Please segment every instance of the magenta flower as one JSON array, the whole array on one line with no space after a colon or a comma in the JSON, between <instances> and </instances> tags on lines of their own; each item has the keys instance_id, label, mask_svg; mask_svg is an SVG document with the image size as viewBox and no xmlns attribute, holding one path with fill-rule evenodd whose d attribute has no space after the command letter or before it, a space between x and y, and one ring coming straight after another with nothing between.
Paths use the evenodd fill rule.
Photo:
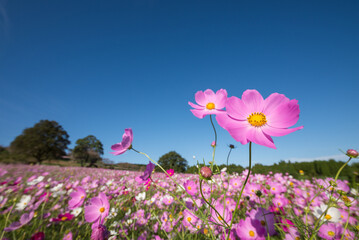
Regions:
<instances>
[{"instance_id":1,"label":"magenta flower","mask_svg":"<svg viewBox=\"0 0 359 240\"><path fill-rule=\"evenodd\" d=\"M195 95L195 99L197 104L193 104L192 102L188 102L190 106L194 108L195 109L191 109L191 112L197 117L201 119L205 116L207 115L224 113L224 110L220 110L223 109L226 105L227 95L227 91L223 89L218 90L215 94L211 89L208 89L203 92L204 91L198 91Z\"/></svg>"},{"instance_id":2,"label":"magenta flower","mask_svg":"<svg viewBox=\"0 0 359 240\"><path fill-rule=\"evenodd\" d=\"M174 169L169 169L165 172L167 172L166 177L173 176L174 174Z\"/></svg>"},{"instance_id":3,"label":"magenta flower","mask_svg":"<svg viewBox=\"0 0 359 240\"><path fill-rule=\"evenodd\" d=\"M131 128L127 128L126 130L125 128L125 132L123 135L121 143L118 143L111 146L111 149L115 151L116 152L111 152L112 154L117 155L123 154L125 152L129 149L131 149L132 145L133 137L133 133Z\"/></svg>"},{"instance_id":4,"label":"magenta flower","mask_svg":"<svg viewBox=\"0 0 359 240\"><path fill-rule=\"evenodd\" d=\"M99 220L101 225L104 221L104 218L108 216L110 205L108 199L104 193L99 193L99 196L91 199L91 204L85 207L85 220L88 222L93 223L97 223Z\"/></svg>"},{"instance_id":5,"label":"magenta flower","mask_svg":"<svg viewBox=\"0 0 359 240\"><path fill-rule=\"evenodd\" d=\"M110 233L105 226L101 224L96 224L96 223L92 225L92 229L91 240L105 240L109 238L110 237Z\"/></svg>"},{"instance_id":6,"label":"magenta flower","mask_svg":"<svg viewBox=\"0 0 359 240\"><path fill-rule=\"evenodd\" d=\"M57 218L52 218L51 221L54 222L58 222L69 221L73 219L74 215L70 214L71 213L67 213L63 214L59 214Z\"/></svg>"},{"instance_id":7,"label":"magenta flower","mask_svg":"<svg viewBox=\"0 0 359 240\"><path fill-rule=\"evenodd\" d=\"M155 164L154 164L151 162L150 161L148 165L147 163L146 170L145 169L144 174L139 177L144 181L147 181L151 176L152 173L155 168Z\"/></svg>"},{"instance_id":8,"label":"magenta flower","mask_svg":"<svg viewBox=\"0 0 359 240\"><path fill-rule=\"evenodd\" d=\"M82 206L83 203L86 197L86 191L81 187L77 187L76 192L72 192L70 195L71 199L68 204L69 204L69 209L73 209Z\"/></svg>"},{"instance_id":9,"label":"magenta flower","mask_svg":"<svg viewBox=\"0 0 359 240\"><path fill-rule=\"evenodd\" d=\"M228 98L226 106L227 114L219 114L216 118L220 126L227 130L235 140L244 144L250 142L276 149L271 136L283 136L303 128L303 126L290 129L288 128L294 125L298 120L300 112L298 102L297 100L290 100L282 94L274 93L264 100L260 93L255 90L246 90L242 96L242 100L236 97L232 97Z\"/></svg>"}]
</instances>

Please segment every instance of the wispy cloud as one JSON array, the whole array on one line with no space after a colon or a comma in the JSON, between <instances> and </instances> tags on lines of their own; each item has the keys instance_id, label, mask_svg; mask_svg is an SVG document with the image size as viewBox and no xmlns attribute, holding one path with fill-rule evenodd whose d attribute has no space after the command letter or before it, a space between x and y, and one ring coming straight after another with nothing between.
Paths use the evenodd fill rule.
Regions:
<instances>
[{"instance_id":1,"label":"wispy cloud","mask_svg":"<svg viewBox=\"0 0 359 240\"><path fill-rule=\"evenodd\" d=\"M341 154L339 155L320 156L316 157L302 158L294 158L296 157L286 159L286 160L290 160L292 162L310 162L316 160L326 160L333 159L339 161L343 161L348 159L348 157L344 154Z\"/></svg>"}]
</instances>

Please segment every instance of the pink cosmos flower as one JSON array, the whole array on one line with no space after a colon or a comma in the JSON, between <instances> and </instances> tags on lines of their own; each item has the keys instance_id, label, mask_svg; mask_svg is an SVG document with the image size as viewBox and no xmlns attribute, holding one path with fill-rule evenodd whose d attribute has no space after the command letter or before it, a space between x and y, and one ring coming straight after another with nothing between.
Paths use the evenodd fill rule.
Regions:
<instances>
[{"instance_id":1,"label":"pink cosmos flower","mask_svg":"<svg viewBox=\"0 0 359 240\"><path fill-rule=\"evenodd\" d=\"M288 128L294 125L298 120L300 112L298 102L297 100L290 100L282 94L274 93L264 100L260 93L255 90L246 90L243 94L241 99L234 97L228 98L226 106L227 114L220 114L216 116L217 121L219 125L226 129L235 140L245 144L250 142L276 149L271 136L283 136L303 128L303 126L290 129Z\"/></svg>"},{"instance_id":2,"label":"pink cosmos flower","mask_svg":"<svg viewBox=\"0 0 359 240\"><path fill-rule=\"evenodd\" d=\"M72 232L68 232L70 233L66 234L62 240L72 240L73 238Z\"/></svg>"},{"instance_id":3,"label":"pink cosmos flower","mask_svg":"<svg viewBox=\"0 0 359 240\"><path fill-rule=\"evenodd\" d=\"M19 228L20 228L25 225L31 221L34 215L34 212L29 212L31 213L24 213L21 217L19 222L12 222L10 226L5 228L4 231L13 231Z\"/></svg>"},{"instance_id":4,"label":"pink cosmos flower","mask_svg":"<svg viewBox=\"0 0 359 240\"><path fill-rule=\"evenodd\" d=\"M195 95L195 99L197 104L193 104L192 102L188 102L190 106L194 108L195 109L191 109L191 112L197 117L201 119L205 116L207 115L216 114L220 114L224 113L224 110L220 110L223 109L226 105L227 95L227 91L223 89L218 90L215 94L211 89L208 89L203 92L204 91L198 91Z\"/></svg>"},{"instance_id":5,"label":"pink cosmos flower","mask_svg":"<svg viewBox=\"0 0 359 240\"><path fill-rule=\"evenodd\" d=\"M339 239L342 233L343 229L341 226L333 223L328 223L330 224L323 224L320 228L318 234L321 238L330 240L333 239Z\"/></svg>"},{"instance_id":6,"label":"pink cosmos flower","mask_svg":"<svg viewBox=\"0 0 359 240\"><path fill-rule=\"evenodd\" d=\"M131 149L133 138L133 133L131 128L127 128L126 130L125 128L125 132L123 135L121 143L118 143L111 146L111 149L115 151L116 152L111 152L112 154L117 155L123 154L125 152L129 149Z\"/></svg>"},{"instance_id":7,"label":"pink cosmos flower","mask_svg":"<svg viewBox=\"0 0 359 240\"><path fill-rule=\"evenodd\" d=\"M248 217L245 220L241 219L237 226L236 231L236 232L238 236L241 240L245 240L256 239L256 240L261 239L265 240L264 232L265 234L265 230L264 228L261 224L259 220L255 219L252 219Z\"/></svg>"},{"instance_id":8,"label":"pink cosmos flower","mask_svg":"<svg viewBox=\"0 0 359 240\"><path fill-rule=\"evenodd\" d=\"M86 191L81 187L77 187L76 192L72 192L70 195L71 199L68 204L69 204L69 209L73 209L82 206L83 203L86 197Z\"/></svg>"},{"instance_id":9,"label":"pink cosmos flower","mask_svg":"<svg viewBox=\"0 0 359 240\"><path fill-rule=\"evenodd\" d=\"M85 209L85 219L86 221L91 223L96 222L100 220L100 225L104 222L105 217L107 217L109 212L110 205L108 199L104 193L99 193L98 197L95 197L91 199L91 204L86 206Z\"/></svg>"},{"instance_id":10,"label":"pink cosmos flower","mask_svg":"<svg viewBox=\"0 0 359 240\"><path fill-rule=\"evenodd\" d=\"M190 180L188 180L183 184L185 185L183 185L185 189L188 193L189 194L193 196L193 195L197 194L198 190L197 192L197 185L195 184L196 183Z\"/></svg>"}]
</instances>

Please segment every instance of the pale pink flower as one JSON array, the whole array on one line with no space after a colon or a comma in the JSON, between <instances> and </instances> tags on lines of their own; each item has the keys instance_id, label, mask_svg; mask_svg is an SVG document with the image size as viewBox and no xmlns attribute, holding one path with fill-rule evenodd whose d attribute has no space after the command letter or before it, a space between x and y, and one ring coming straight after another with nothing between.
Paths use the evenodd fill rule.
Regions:
<instances>
[{"instance_id":1,"label":"pale pink flower","mask_svg":"<svg viewBox=\"0 0 359 240\"><path fill-rule=\"evenodd\" d=\"M216 114L220 114L224 113L224 110L222 110L226 105L227 95L227 91L223 89L218 90L215 94L211 89L208 89L203 92L204 91L198 91L195 95L195 99L197 104L193 104L192 102L188 102L190 106L194 108L195 109L191 109L191 112L197 117L201 119L205 116L208 115Z\"/></svg>"}]
</instances>

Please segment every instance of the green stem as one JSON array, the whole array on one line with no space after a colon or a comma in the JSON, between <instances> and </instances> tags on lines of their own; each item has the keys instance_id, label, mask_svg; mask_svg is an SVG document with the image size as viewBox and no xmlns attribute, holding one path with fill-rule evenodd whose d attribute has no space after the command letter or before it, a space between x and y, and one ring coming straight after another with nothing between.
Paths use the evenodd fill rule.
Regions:
<instances>
[{"instance_id":1,"label":"green stem","mask_svg":"<svg viewBox=\"0 0 359 240\"><path fill-rule=\"evenodd\" d=\"M201 178L200 183L200 192L203 199L210 207L210 209L211 207L222 220L223 218L223 221L228 228L230 226L224 221L224 217L222 217L222 215L217 211L215 207L213 207L211 203L210 204L204 196L202 190L202 184L203 180ZM223 225L219 224L220 225L223 227L224 227Z\"/></svg>"},{"instance_id":2,"label":"green stem","mask_svg":"<svg viewBox=\"0 0 359 240\"><path fill-rule=\"evenodd\" d=\"M341 237L341 240L344 238L346 230L348 226L350 215L349 216L350 210L349 206L348 208L348 215L344 230Z\"/></svg>"},{"instance_id":3,"label":"green stem","mask_svg":"<svg viewBox=\"0 0 359 240\"><path fill-rule=\"evenodd\" d=\"M212 119L212 115L210 115L210 120L212 127L214 131L215 137L215 145L213 147L212 160L211 165L211 169L213 172L213 166L215 162L215 152L217 144L217 133ZM219 172L219 169L216 163L217 168L217 172Z\"/></svg>"},{"instance_id":4,"label":"green stem","mask_svg":"<svg viewBox=\"0 0 359 240\"><path fill-rule=\"evenodd\" d=\"M343 165L338 171L335 178L335 182L336 182L339 176L339 175L343 169L349 162L349 161L353 158L349 157L349 160L344 164Z\"/></svg>"},{"instance_id":5,"label":"green stem","mask_svg":"<svg viewBox=\"0 0 359 240\"><path fill-rule=\"evenodd\" d=\"M231 228L233 224L233 221L235 217L236 211L237 213L239 203L243 192L246 184L250 175L251 169L251 146L252 142L249 142L249 164L248 173L244 183L241 190L239 197L237 201L236 206L233 213L233 217L232 217L230 226L229 231L231 231ZM228 235L226 240L230 239L229 238L229 235Z\"/></svg>"}]
</instances>

